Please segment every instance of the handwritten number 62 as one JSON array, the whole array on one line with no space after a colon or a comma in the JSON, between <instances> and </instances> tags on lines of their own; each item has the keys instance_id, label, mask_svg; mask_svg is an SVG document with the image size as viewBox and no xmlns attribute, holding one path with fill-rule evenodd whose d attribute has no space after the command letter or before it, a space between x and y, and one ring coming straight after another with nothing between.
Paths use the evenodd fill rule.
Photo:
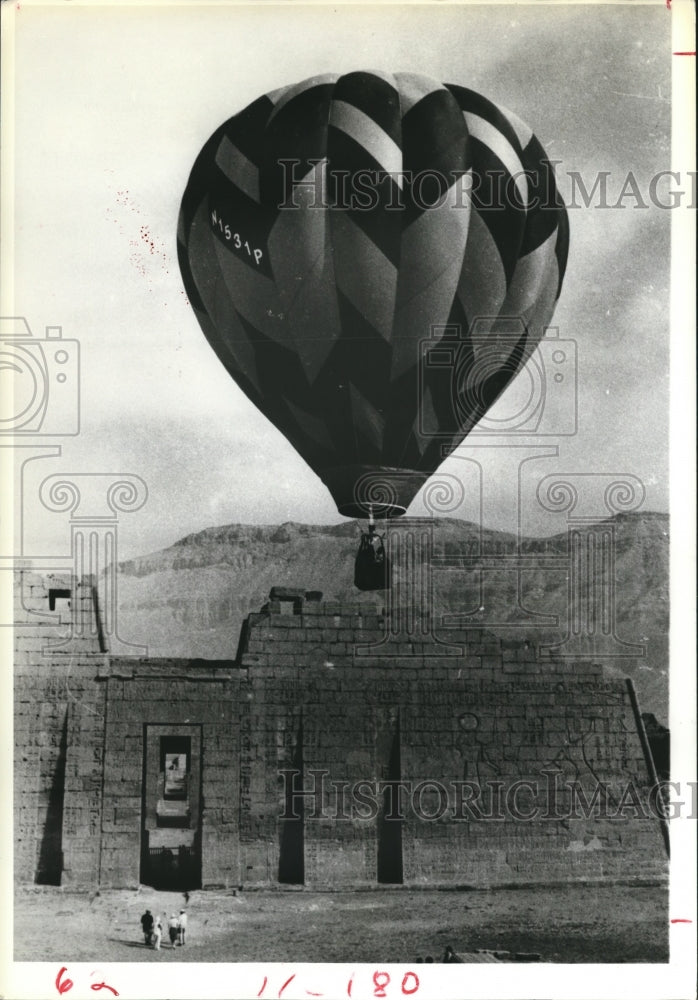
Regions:
<instances>
[{"instance_id":1,"label":"handwritten number 62","mask_svg":"<svg viewBox=\"0 0 698 1000\"><path fill-rule=\"evenodd\" d=\"M73 988L73 981L69 978L62 980L63 974L67 972L67 967L62 967L59 971L55 982L56 988L61 995Z\"/></svg>"}]
</instances>

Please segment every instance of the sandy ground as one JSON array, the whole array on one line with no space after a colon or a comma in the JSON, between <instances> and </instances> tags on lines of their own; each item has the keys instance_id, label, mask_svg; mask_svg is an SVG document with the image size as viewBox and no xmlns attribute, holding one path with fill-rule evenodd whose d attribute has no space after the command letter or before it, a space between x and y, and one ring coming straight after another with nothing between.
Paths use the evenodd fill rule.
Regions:
<instances>
[{"instance_id":1,"label":"sandy ground","mask_svg":"<svg viewBox=\"0 0 698 1000\"><path fill-rule=\"evenodd\" d=\"M574 887L480 891L436 891L394 890L324 893L305 891L193 891L187 905L180 893L157 892L151 889L105 891L95 896L72 894L58 888L30 887L16 891L14 945L16 961L36 960L36 939L41 939L42 961L195 962L309 961L314 962L413 962L430 954L439 962L447 943L462 952L486 949L539 953L546 962L668 962L667 895L663 887L581 886ZM161 951L144 945L139 919L145 909L168 915L186 905L189 916L186 947L170 948L166 930Z\"/></svg>"}]
</instances>

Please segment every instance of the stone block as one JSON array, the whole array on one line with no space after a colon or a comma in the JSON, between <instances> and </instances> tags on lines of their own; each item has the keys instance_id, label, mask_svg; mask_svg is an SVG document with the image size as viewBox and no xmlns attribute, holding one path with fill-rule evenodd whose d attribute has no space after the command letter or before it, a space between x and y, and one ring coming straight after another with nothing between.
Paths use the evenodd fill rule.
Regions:
<instances>
[{"instance_id":1,"label":"stone block","mask_svg":"<svg viewBox=\"0 0 698 1000\"><path fill-rule=\"evenodd\" d=\"M304 624L302 615L281 615L273 619L273 626L274 630L279 637L290 630L295 632L304 631Z\"/></svg>"},{"instance_id":2,"label":"stone block","mask_svg":"<svg viewBox=\"0 0 698 1000\"><path fill-rule=\"evenodd\" d=\"M259 654L245 653L242 656L241 663L243 667L251 667L259 665L267 666L270 662L270 655L266 653Z\"/></svg>"},{"instance_id":3,"label":"stone block","mask_svg":"<svg viewBox=\"0 0 698 1000\"><path fill-rule=\"evenodd\" d=\"M270 676L274 676L275 669L294 667L298 659L302 660L302 657L285 652L283 653L279 652L272 655L274 667L270 672Z\"/></svg>"}]
</instances>

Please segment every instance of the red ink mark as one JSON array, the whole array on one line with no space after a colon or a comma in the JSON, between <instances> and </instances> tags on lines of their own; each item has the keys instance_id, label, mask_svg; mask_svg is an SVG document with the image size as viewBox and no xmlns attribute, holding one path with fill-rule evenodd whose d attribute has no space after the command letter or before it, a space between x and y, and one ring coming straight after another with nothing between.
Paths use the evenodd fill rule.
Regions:
<instances>
[{"instance_id":1,"label":"red ink mark","mask_svg":"<svg viewBox=\"0 0 698 1000\"><path fill-rule=\"evenodd\" d=\"M267 984L267 978L265 975L264 980L262 986L259 992L258 991L257 997L258 997L262 996Z\"/></svg>"},{"instance_id":2,"label":"red ink mark","mask_svg":"<svg viewBox=\"0 0 698 1000\"><path fill-rule=\"evenodd\" d=\"M672 55L683 56L694 56L696 55L696 51L677 51L672 53L674 54Z\"/></svg>"},{"instance_id":3,"label":"red ink mark","mask_svg":"<svg viewBox=\"0 0 698 1000\"><path fill-rule=\"evenodd\" d=\"M279 991L278 996L280 998L285 990L295 977L295 973L289 977L289 978L283 985Z\"/></svg>"},{"instance_id":4,"label":"red ink mark","mask_svg":"<svg viewBox=\"0 0 698 1000\"><path fill-rule=\"evenodd\" d=\"M692 919L682 918L674 918L669 921L673 924L680 923L685 923L689 924L692 923Z\"/></svg>"},{"instance_id":5,"label":"red ink mark","mask_svg":"<svg viewBox=\"0 0 698 1000\"><path fill-rule=\"evenodd\" d=\"M386 997L385 987L390 983L390 975L386 972L374 972L373 976L373 980L375 988L373 996L381 998Z\"/></svg>"},{"instance_id":6,"label":"red ink mark","mask_svg":"<svg viewBox=\"0 0 698 1000\"><path fill-rule=\"evenodd\" d=\"M104 982L91 984L90 988L94 991L98 991L103 989L107 989L111 991L114 996L119 996L118 991L111 986Z\"/></svg>"},{"instance_id":7,"label":"red ink mark","mask_svg":"<svg viewBox=\"0 0 698 1000\"><path fill-rule=\"evenodd\" d=\"M419 988L419 980L417 976L414 972L408 971L403 978L401 986L402 992L405 995L411 995L417 992ZM412 988L407 988L407 983L410 977L415 982Z\"/></svg>"},{"instance_id":8,"label":"red ink mark","mask_svg":"<svg viewBox=\"0 0 698 1000\"><path fill-rule=\"evenodd\" d=\"M354 973L352 973L352 975L349 980L348 982L347 989L347 997L351 997L352 993L353 981L354 977Z\"/></svg>"},{"instance_id":9,"label":"red ink mark","mask_svg":"<svg viewBox=\"0 0 698 1000\"><path fill-rule=\"evenodd\" d=\"M67 972L67 967L62 967L59 971L55 981L56 988L60 995L72 989L73 985L74 985L72 980L68 978L62 981L63 974Z\"/></svg>"},{"instance_id":10,"label":"red ink mark","mask_svg":"<svg viewBox=\"0 0 698 1000\"><path fill-rule=\"evenodd\" d=\"M310 996L320 997L324 996L324 994L316 992L305 990L306 994Z\"/></svg>"},{"instance_id":11,"label":"red ink mark","mask_svg":"<svg viewBox=\"0 0 698 1000\"><path fill-rule=\"evenodd\" d=\"M667 10L671 11L671 4L672 0L666 0L666 6Z\"/></svg>"}]
</instances>

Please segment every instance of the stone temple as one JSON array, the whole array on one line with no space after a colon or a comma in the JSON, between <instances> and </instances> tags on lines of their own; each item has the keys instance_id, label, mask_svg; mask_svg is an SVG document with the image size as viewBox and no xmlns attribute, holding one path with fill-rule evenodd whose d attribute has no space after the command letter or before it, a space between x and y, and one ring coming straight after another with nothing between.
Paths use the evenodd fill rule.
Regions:
<instances>
[{"instance_id":1,"label":"stone temple","mask_svg":"<svg viewBox=\"0 0 698 1000\"><path fill-rule=\"evenodd\" d=\"M418 619L396 621L372 606L323 602L319 592L274 588L265 607L245 620L237 652L228 660L157 659L110 655L93 582L88 577L71 583L20 570L16 592L15 735L15 878L20 883L56 884L73 889L151 885L159 888L256 887L362 888L379 885L485 887L591 882L657 882L667 875L666 826L652 790L657 778L651 749L631 682L607 679L599 662L546 657L532 645L478 631L449 631L447 644Z\"/></svg>"}]
</instances>

